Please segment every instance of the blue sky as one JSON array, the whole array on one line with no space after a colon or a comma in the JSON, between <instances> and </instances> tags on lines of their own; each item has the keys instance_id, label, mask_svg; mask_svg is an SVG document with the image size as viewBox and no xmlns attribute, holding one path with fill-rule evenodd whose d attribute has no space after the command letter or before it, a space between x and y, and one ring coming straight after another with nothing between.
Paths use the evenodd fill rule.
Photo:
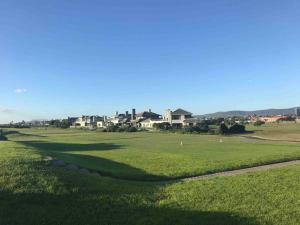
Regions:
<instances>
[{"instance_id":1,"label":"blue sky","mask_svg":"<svg viewBox=\"0 0 300 225\"><path fill-rule=\"evenodd\" d=\"M124 111L133 107L140 111L150 108L159 113L168 108L182 107L196 114L238 109L245 110L292 107L300 104L300 0L246 0L209 0L205 1L193 0L142 0L84 1L77 0L27 1L1 0L0 7L0 122L47 118L56 118L86 114L111 115L115 110Z\"/></svg>"}]
</instances>

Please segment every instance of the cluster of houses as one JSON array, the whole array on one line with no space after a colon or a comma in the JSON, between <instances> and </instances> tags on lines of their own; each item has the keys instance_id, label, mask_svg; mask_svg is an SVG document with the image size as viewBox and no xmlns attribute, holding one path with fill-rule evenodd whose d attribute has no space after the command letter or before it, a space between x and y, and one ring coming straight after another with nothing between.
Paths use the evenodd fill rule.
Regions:
<instances>
[{"instance_id":1,"label":"cluster of houses","mask_svg":"<svg viewBox=\"0 0 300 225\"><path fill-rule=\"evenodd\" d=\"M295 110L294 115L279 115L261 116L256 116L258 115L250 116L249 119L250 119L249 122L253 123L257 121L262 121L266 123L277 123L280 121L283 123L300 123L300 108L296 107ZM290 121L286 120L287 119L292 116L295 119ZM283 121L285 122L282 122Z\"/></svg>"},{"instance_id":2,"label":"cluster of houses","mask_svg":"<svg viewBox=\"0 0 300 225\"><path fill-rule=\"evenodd\" d=\"M72 124L72 128L82 127L87 128L104 128L113 125L119 125L117 126L128 125L143 128L153 128L154 124L163 123L168 123L175 127L178 126L178 127L192 125L196 125L200 123L200 119L193 117L191 113L185 110L179 108L178 110L172 111L169 109L165 111L164 115L162 115L152 112L151 109L138 113L137 114L135 109L132 109L130 114L128 110L124 113L116 112L114 116L109 117L105 116L99 117L101 116L83 116L76 118L69 118L69 120Z\"/></svg>"},{"instance_id":3,"label":"cluster of houses","mask_svg":"<svg viewBox=\"0 0 300 225\"><path fill-rule=\"evenodd\" d=\"M138 113L137 114L135 109L132 109L130 114L128 110L123 113L116 112L115 115L109 117L105 116L84 116L73 118L69 117L68 119L71 124L71 128L78 128L82 127L87 128L105 128L113 125L124 126L124 125L137 127L142 128L150 129L154 127L154 124L165 123L170 123L173 127L192 126L200 124L204 118L200 119L199 117L193 117L192 113L180 108L173 111L169 109L166 110L163 115L158 114L151 111L151 109ZM277 123L280 119L284 119L289 116L283 115L261 116L254 116L247 116L244 121L251 123L258 121L262 121L266 123ZM300 108L296 108L295 111L296 120L293 122L300 122Z\"/></svg>"},{"instance_id":4,"label":"cluster of houses","mask_svg":"<svg viewBox=\"0 0 300 225\"><path fill-rule=\"evenodd\" d=\"M253 122L260 121L267 123L275 123L279 121L280 119L284 119L288 118L288 116L282 115L275 115L271 116L251 116L250 118L250 122L255 123Z\"/></svg>"}]
</instances>

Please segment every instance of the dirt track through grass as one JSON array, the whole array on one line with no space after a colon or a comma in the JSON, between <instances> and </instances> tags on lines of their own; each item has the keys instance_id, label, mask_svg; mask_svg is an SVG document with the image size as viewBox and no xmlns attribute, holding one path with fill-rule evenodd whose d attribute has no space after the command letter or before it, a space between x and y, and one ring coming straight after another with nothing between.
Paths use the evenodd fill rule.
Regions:
<instances>
[{"instance_id":1,"label":"dirt track through grass","mask_svg":"<svg viewBox=\"0 0 300 225\"><path fill-rule=\"evenodd\" d=\"M270 169L279 168L286 166L300 164L300 160L294 160L290 161L277 163L274 163L265 165L252 167L241 169L234 170L230 171L221 172L210 174L197 176L188 178L184 178L182 179L183 181L190 180L195 180L207 178L211 177L215 177L228 176L236 175L249 172L253 172L262 170L266 170Z\"/></svg>"}]
</instances>

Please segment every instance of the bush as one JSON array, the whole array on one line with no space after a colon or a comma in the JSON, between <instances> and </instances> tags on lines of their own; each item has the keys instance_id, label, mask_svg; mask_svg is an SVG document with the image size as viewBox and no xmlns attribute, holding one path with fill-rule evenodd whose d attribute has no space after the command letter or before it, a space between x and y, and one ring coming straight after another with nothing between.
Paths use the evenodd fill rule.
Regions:
<instances>
[{"instance_id":1,"label":"bush","mask_svg":"<svg viewBox=\"0 0 300 225\"><path fill-rule=\"evenodd\" d=\"M123 126L121 127L117 125L111 125L107 127L102 130L102 132L136 132L138 131L136 127L127 126Z\"/></svg>"},{"instance_id":2,"label":"bush","mask_svg":"<svg viewBox=\"0 0 300 225\"><path fill-rule=\"evenodd\" d=\"M0 141L4 141L8 140L6 136L2 135L1 137L0 135Z\"/></svg>"},{"instance_id":3,"label":"bush","mask_svg":"<svg viewBox=\"0 0 300 225\"><path fill-rule=\"evenodd\" d=\"M7 138L4 134L3 130L0 130L0 141L6 141L7 139Z\"/></svg>"},{"instance_id":4,"label":"bush","mask_svg":"<svg viewBox=\"0 0 300 225\"><path fill-rule=\"evenodd\" d=\"M111 125L106 128L106 132L115 132L120 128L116 125Z\"/></svg>"},{"instance_id":5,"label":"bush","mask_svg":"<svg viewBox=\"0 0 300 225\"><path fill-rule=\"evenodd\" d=\"M126 130L122 127L120 127L116 130L119 132L124 132Z\"/></svg>"},{"instance_id":6,"label":"bush","mask_svg":"<svg viewBox=\"0 0 300 225\"><path fill-rule=\"evenodd\" d=\"M209 129L208 125L199 125L195 126L187 126L182 129L184 133L206 133L210 130Z\"/></svg>"},{"instance_id":7,"label":"bush","mask_svg":"<svg viewBox=\"0 0 300 225\"><path fill-rule=\"evenodd\" d=\"M205 124L197 126L198 128L198 132L202 133L206 133L210 130L208 125L207 124L203 125Z\"/></svg>"},{"instance_id":8,"label":"bush","mask_svg":"<svg viewBox=\"0 0 300 225\"><path fill-rule=\"evenodd\" d=\"M222 123L219 127L218 132L216 133L221 134L223 134L221 135L227 134L229 130L226 124L224 123Z\"/></svg>"},{"instance_id":9,"label":"bush","mask_svg":"<svg viewBox=\"0 0 300 225\"><path fill-rule=\"evenodd\" d=\"M168 130L172 129L171 125L169 124L171 123L165 122L163 123L155 123L154 122L153 127L159 130Z\"/></svg>"},{"instance_id":10,"label":"bush","mask_svg":"<svg viewBox=\"0 0 300 225\"><path fill-rule=\"evenodd\" d=\"M231 126L228 131L229 131L230 134L235 134L244 133L246 132L245 127L244 125L236 124L235 124Z\"/></svg>"},{"instance_id":11,"label":"bush","mask_svg":"<svg viewBox=\"0 0 300 225\"><path fill-rule=\"evenodd\" d=\"M260 126L266 123L263 121L257 120L256 123L255 121L253 125L256 126Z\"/></svg>"},{"instance_id":12,"label":"bush","mask_svg":"<svg viewBox=\"0 0 300 225\"><path fill-rule=\"evenodd\" d=\"M135 127L129 127L125 130L128 132L137 132L137 128Z\"/></svg>"}]
</instances>

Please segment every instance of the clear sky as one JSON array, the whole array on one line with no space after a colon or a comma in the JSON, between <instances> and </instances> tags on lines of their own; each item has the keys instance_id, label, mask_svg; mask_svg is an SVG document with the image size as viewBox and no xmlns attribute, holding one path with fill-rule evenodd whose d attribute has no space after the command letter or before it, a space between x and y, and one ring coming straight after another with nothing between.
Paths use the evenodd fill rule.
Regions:
<instances>
[{"instance_id":1,"label":"clear sky","mask_svg":"<svg viewBox=\"0 0 300 225\"><path fill-rule=\"evenodd\" d=\"M294 0L172 0L109 0L105 1L61 0L29 0L25 1L13 0L0 0L0 122L47 118L58 118L66 116L78 116L82 114L112 115L116 110L124 111L133 107L140 111L150 108L154 111L160 113L167 108L173 109L181 107L196 114L238 109L245 110L292 107L300 104L300 0Z\"/></svg>"}]
</instances>

